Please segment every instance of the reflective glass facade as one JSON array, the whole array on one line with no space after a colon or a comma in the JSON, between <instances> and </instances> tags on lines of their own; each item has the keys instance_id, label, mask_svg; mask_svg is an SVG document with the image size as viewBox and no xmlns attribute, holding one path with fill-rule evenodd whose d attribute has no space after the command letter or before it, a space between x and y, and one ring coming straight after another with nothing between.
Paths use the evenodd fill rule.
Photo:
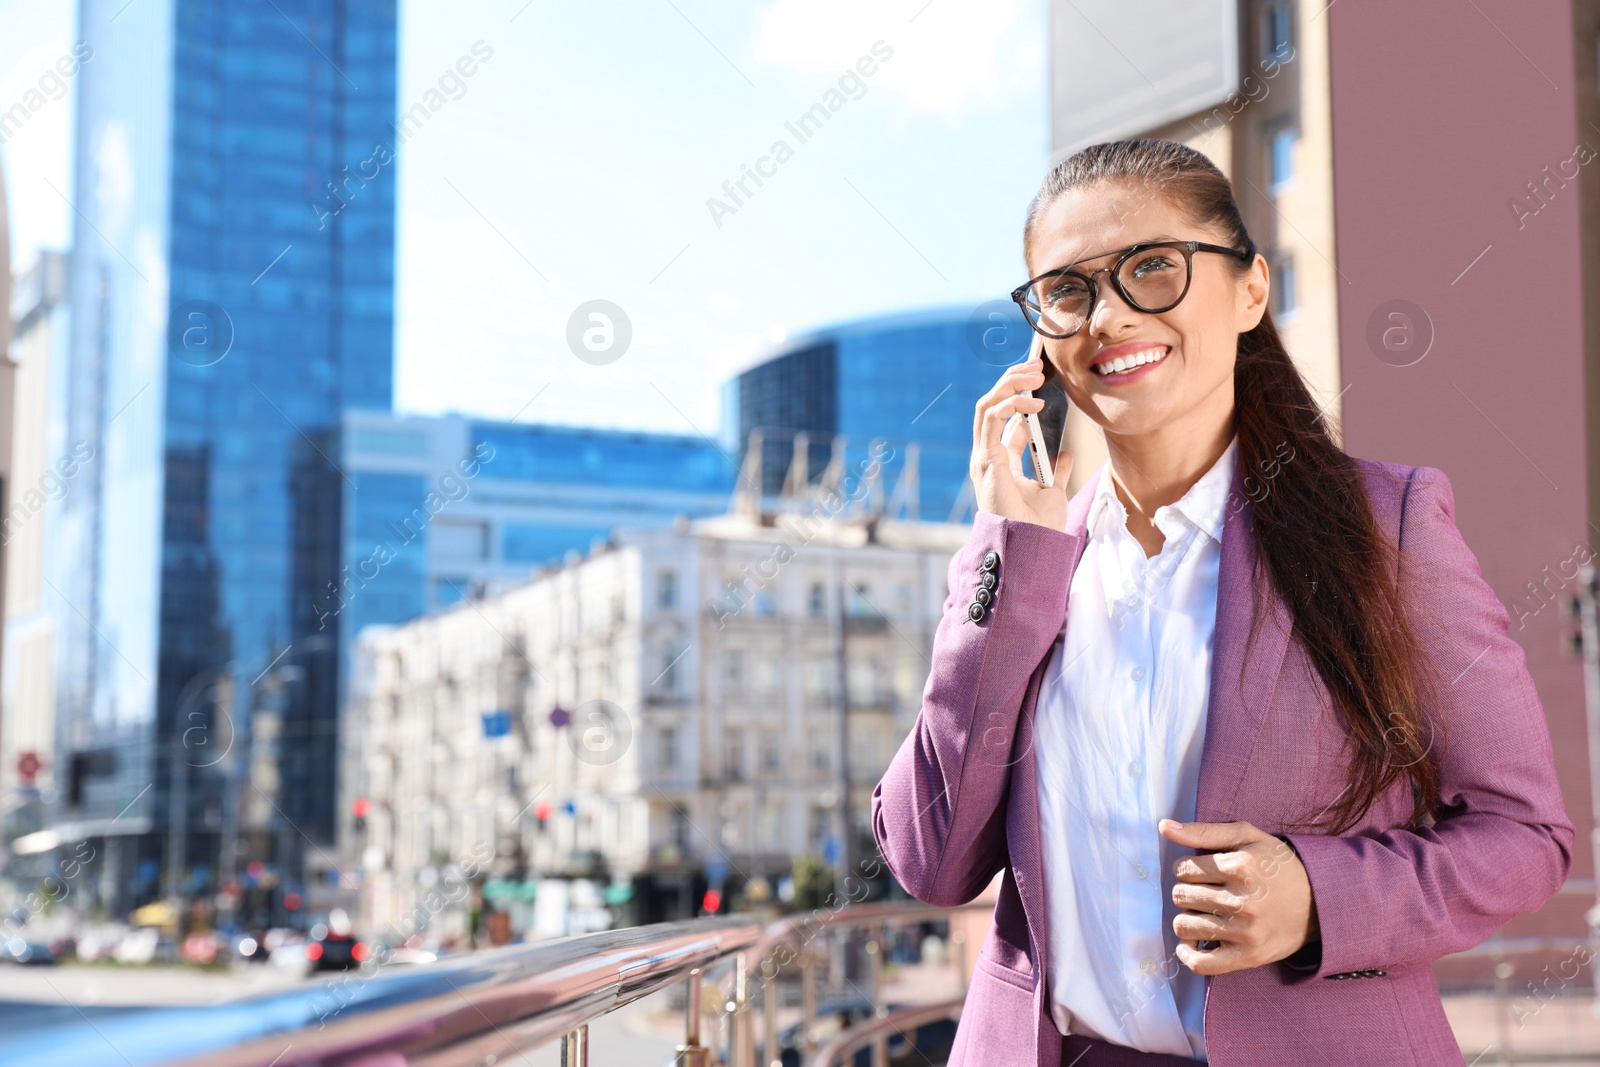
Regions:
<instances>
[{"instance_id":1,"label":"reflective glass facade","mask_svg":"<svg viewBox=\"0 0 1600 1067\"><path fill-rule=\"evenodd\" d=\"M63 522L70 565L63 571L58 612L65 619L59 693L61 759L77 759L76 788L64 791L59 819L103 831L131 904L172 888L201 889L232 871L242 798L223 783L243 770L253 717L273 700L285 716L275 807L293 789L304 748L336 742L318 723L297 734L296 719L315 680L297 647L292 588L309 538L296 525L295 468L348 407L388 407L392 390L394 172L371 164L375 146L395 141L396 15L393 0L279 0L274 4L218 4L200 0L82 0L79 20L96 27L94 60L81 70L74 199L80 218L74 255L69 436L91 441L104 459ZM327 839L315 819L291 833ZM164 868L182 872L163 887Z\"/></svg>"},{"instance_id":2,"label":"reflective glass facade","mask_svg":"<svg viewBox=\"0 0 1600 1067\"><path fill-rule=\"evenodd\" d=\"M846 479L855 477L868 457L871 439L882 438L895 450L884 470L886 496L902 472L910 443L919 446L918 513L923 520L942 521L971 500L967 495L973 409L979 395L991 388L1005 365L1026 357L1028 328L1007 301L978 308L954 308L855 322L795 339L774 356L739 375L724 393L724 425L737 428L738 438L728 444L743 453L753 429L763 431L763 491L777 494L793 461L795 432L809 433L808 472L814 483L831 456L833 435L844 435Z\"/></svg>"}]
</instances>

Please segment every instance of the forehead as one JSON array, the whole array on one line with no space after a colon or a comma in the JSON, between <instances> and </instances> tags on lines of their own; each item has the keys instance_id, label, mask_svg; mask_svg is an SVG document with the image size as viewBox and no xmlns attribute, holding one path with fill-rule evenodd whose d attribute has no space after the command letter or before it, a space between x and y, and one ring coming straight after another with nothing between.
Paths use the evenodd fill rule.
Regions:
<instances>
[{"instance_id":1,"label":"forehead","mask_svg":"<svg viewBox=\"0 0 1600 1067\"><path fill-rule=\"evenodd\" d=\"M1188 222L1170 200L1146 186L1102 183L1069 191L1058 197L1046 210L1036 225L1028 255L1030 273L1038 274L1146 240L1165 239L1188 239L1201 236L1201 231Z\"/></svg>"}]
</instances>

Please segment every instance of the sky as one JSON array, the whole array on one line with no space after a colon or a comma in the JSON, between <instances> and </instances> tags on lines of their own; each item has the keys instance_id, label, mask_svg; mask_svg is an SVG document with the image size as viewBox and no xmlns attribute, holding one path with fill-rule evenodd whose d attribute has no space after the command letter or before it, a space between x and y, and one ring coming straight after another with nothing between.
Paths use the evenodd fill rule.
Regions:
<instances>
[{"instance_id":1,"label":"sky","mask_svg":"<svg viewBox=\"0 0 1600 1067\"><path fill-rule=\"evenodd\" d=\"M943 306L976 307L1022 281L1021 218L1048 162L1043 0L590 0L582 5L542 0L474 0L457 4L401 0L400 111L423 99L463 56L491 53L398 152L395 409L714 435L719 424L721 383L788 337L845 320ZM7 177L14 266L71 242L70 168L73 103L70 91L37 112L0 150ZM13 104L75 41L75 3L0 0L0 109ZM620 356L580 358L569 339L579 307L599 299L621 308L631 337ZM818 103L836 109L803 139L790 126ZM595 324L579 314L576 334Z\"/></svg>"}]
</instances>

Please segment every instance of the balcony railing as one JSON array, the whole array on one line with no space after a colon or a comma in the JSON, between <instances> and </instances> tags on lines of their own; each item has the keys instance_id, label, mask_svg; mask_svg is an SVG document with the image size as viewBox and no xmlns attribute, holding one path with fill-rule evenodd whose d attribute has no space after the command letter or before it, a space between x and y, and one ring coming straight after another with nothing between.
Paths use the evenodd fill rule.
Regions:
<instances>
[{"instance_id":1,"label":"balcony railing","mask_svg":"<svg viewBox=\"0 0 1600 1067\"><path fill-rule=\"evenodd\" d=\"M722 916L619 930L470 953L415 967L353 971L345 979L216 1005L128 1010L114 1014L91 1014L33 1029L0 1029L0 1062L10 1067L73 1067L113 1063L136 1067L463 1067L510 1062L520 1053L558 1040L567 1067L588 1065L588 1023L613 1010L679 982L684 986L685 1026L674 1062L691 1067L706 1067L714 1062L750 1067L758 1065L754 1005L761 1004L763 1065L777 1060L779 982L800 981L801 1019L792 1030L803 1063L821 1064L870 1044L878 1065L887 1065L887 1039L904 1013L891 1014L882 1004L882 930L950 918L955 911L987 912L989 904L948 911L909 903L824 908L766 925L747 915ZM867 934L859 945L866 973L858 984L870 1012L861 1041L853 1044L847 1029L819 1051L817 975L824 940L841 950L844 933ZM917 1009L901 1028L960 1015L959 1000ZM724 975L717 1009L702 1012L702 980L716 972ZM967 971L963 937L952 929L953 962L963 991Z\"/></svg>"}]
</instances>

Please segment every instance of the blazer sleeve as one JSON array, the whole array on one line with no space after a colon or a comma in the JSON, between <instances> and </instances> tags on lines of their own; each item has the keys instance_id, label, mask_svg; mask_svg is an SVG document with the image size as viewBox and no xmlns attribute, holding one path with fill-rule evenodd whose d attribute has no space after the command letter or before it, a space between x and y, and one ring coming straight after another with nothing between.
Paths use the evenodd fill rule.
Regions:
<instances>
[{"instance_id":1,"label":"blazer sleeve","mask_svg":"<svg viewBox=\"0 0 1600 1067\"><path fill-rule=\"evenodd\" d=\"M1071 566L1080 538L1040 525L978 511L968 542L952 556L948 569L948 594L934 638L931 667L916 722L871 795L873 833L888 868L912 896L933 906L957 906L975 899L1006 861L1005 814L1018 716L1029 679L1051 646L1065 616ZM972 618L987 555L994 552L997 583L981 619Z\"/></svg>"},{"instance_id":2,"label":"blazer sleeve","mask_svg":"<svg viewBox=\"0 0 1600 1067\"><path fill-rule=\"evenodd\" d=\"M1521 646L1508 634L1508 616L1456 526L1452 488L1443 471L1425 466L1413 471L1401 510L1402 586L1424 650L1438 667L1438 705L1426 709L1447 727L1440 761L1441 809L1431 827L1366 831L1347 836L1285 833L1309 874L1321 935L1321 961L1311 954L1300 976L1326 978L1426 963L1480 943L1514 916L1536 910L1561 887L1571 866L1574 828L1563 803L1547 722Z\"/></svg>"}]
</instances>

